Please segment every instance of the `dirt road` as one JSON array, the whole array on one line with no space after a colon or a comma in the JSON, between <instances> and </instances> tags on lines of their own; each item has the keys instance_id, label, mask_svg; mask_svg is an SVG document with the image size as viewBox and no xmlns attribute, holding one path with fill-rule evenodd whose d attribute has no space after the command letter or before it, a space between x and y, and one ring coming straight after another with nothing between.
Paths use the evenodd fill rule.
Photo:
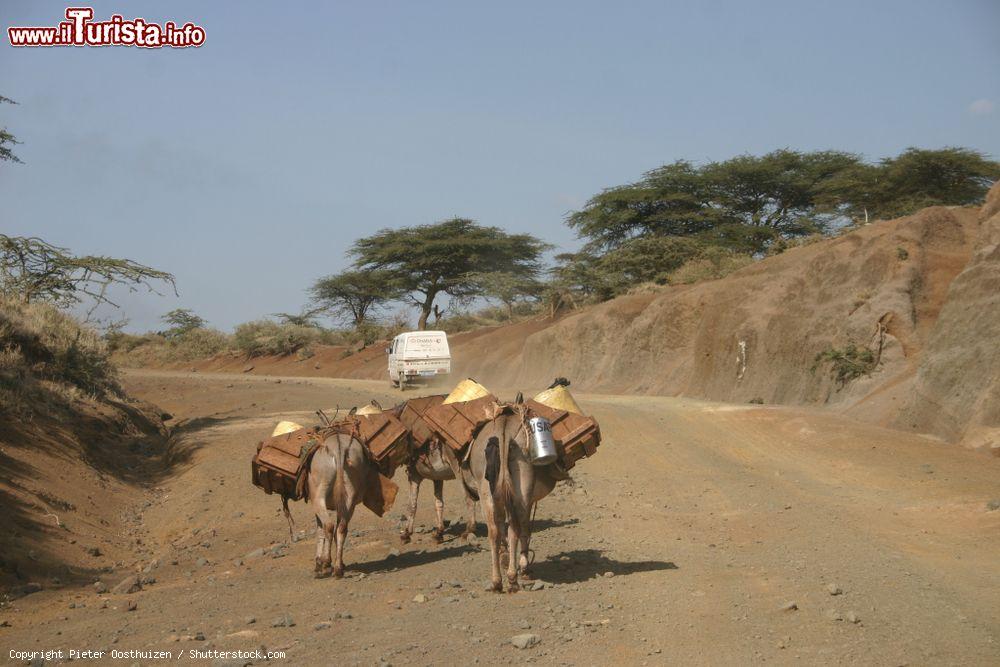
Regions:
<instances>
[{"instance_id":1,"label":"dirt road","mask_svg":"<svg viewBox=\"0 0 1000 667\"><path fill-rule=\"evenodd\" d=\"M528 661L546 664L983 664L1000 664L1000 512L986 509L1000 494L1000 460L927 439L848 422L832 414L761 406L734 406L671 398L578 395L579 403L600 420L606 443L595 457L579 464L574 478L541 504L535 528L536 576L551 586L508 596L484 592L490 567L484 538L469 546L452 534L439 546L424 532L400 546L396 526L407 496L404 488L391 516L380 520L361 507L351 527L345 580L312 580L312 519L302 503L293 512L307 538L291 543L277 501L249 485L249 463L255 444L282 417L312 423L311 411L400 398L380 382L175 373L130 372L128 390L174 414L180 446L194 449L192 462L151 492L130 526L150 556L129 564L156 579L129 596L78 588L46 591L18 600L1 635L6 649L132 649L173 651L225 649L284 651L290 664L490 664ZM446 486L446 516L460 524L463 504L453 482ZM418 522L430 527L433 511L430 483L422 487ZM540 644L522 651L510 645L512 635L537 634ZM128 572L106 579L112 587Z\"/></svg>"}]
</instances>

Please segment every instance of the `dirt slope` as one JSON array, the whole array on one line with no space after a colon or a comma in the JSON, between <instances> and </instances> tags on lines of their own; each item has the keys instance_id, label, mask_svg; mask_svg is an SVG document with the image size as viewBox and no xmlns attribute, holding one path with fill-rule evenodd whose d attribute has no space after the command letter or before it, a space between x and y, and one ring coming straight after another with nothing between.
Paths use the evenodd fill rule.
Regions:
<instances>
[{"instance_id":1,"label":"dirt slope","mask_svg":"<svg viewBox=\"0 0 1000 667\"><path fill-rule=\"evenodd\" d=\"M584 391L691 396L740 403L756 400L769 404L828 406L869 422L930 433L952 440L1000 446L1000 398L995 384L1000 376L1000 309L998 303L1000 217L996 212L1000 195L995 190L986 209L935 207L901 219L877 222L842 236L786 251L719 280L619 298L552 321L544 318L452 336L453 368L456 376L471 376L487 384L544 386L555 376L567 376ZM254 373L380 379L386 378L384 345L375 345L355 354L341 348L321 348L315 357L301 362L293 358L253 360ZM873 373L838 383L829 363L817 363L817 354L849 345L870 349L880 362ZM247 362L226 356L192 365L202 371L241 371Z\"/></svg>"},{"instance_id":2,"label":"dirt slope","mask_svg":"<svg viewBox=\"0 0 1000 667\"><path fill-rule=\"evenodd\" d=\"M411 545L398 545L397 510L382 520L361 508L350 528L346 580L312 580L312 520L304 504L293 506L297 524L310 531L309 539L291 543L277 501L250 486L248 462L256 441L281 417L309 420L315 407L391 398L383 382L211 375L139 372L128 375L128 390L163 406L183 422L176 437L193 449L192 462L137 500L127 531L141 531L143 542L116 572L95 574L110 586L143 569L155 580L133 594L97 593L88 588L47 588L0 610L3 650L73 648L173 651L227 649L284 651L287 658L265 664L403 665L524 663L557 664L995 664L1000 661L1000 609L996 606L1000 513L986 508L996 496L1000 460L916 436L857 423L831 413L799 408L731 406L688 399L577 394L582 406L600 419L606 441L595 457L577 466L575 481L541 503L535 524L536 574L553 587L509 595L486 594L489 560L484 541L467 546L451 533L441 546L419 533ZM446 486L446 516L458 522L464 508L452 482ZM417 523L430 525L434 505L428 484L423 487ZM509 644L511 636L536 633L542 643L520 652ZM198 664L243 664L205 659Z\"/></svg>"},{"instance_id":3,"label":"dirt slope","mask_svg":"<svg viewBox=\"0 0 1000 667\"><path fill-rule=\"evenodd\" d=\"M15 596L33 590L39 582L46 587L90 583L96 576L144 549L140 532L125 530L130 507L141 502L147 489L169 471L171 465L185 460L182 450L171 447L158 411L143 402L110 399L79 398L66 405L52 404L30 418L0 413L0 592Z\"/></svg>"},{"instance_id":4,"label":"dirt slope","mask_svg":"<svg viewBox=\"0 0 1000 667\"><path fill-rule=\"evenodd\" d=\"M971 260L950 286L945 304L930 336L911 396L897 423L955 438L963 436L969 445L991 447L1000 452L1000 182L991 189L979 218L978 240Z\"/></svg>"}]
</instances>

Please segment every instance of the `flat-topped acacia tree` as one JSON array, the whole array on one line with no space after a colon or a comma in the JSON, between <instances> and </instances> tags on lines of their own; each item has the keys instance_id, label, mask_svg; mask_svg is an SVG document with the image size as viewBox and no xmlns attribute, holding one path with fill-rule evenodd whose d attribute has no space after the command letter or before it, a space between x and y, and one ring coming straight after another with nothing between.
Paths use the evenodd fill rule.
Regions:
<instances>
[{"instance_id":1,"label":"flat-topped acacia tree","mask_svg":"<svg viewBox=\"0 0 1000 667\"><path fill-rule=\"evenodd\" d=\"M393 286L420 310L418 329L425 329L436 298L443 293L459 299L483 295L483 275L499 272L533 277L539 274L541 254L551 246L528 234L510 234L499 228L480 225L470 219L454 218L437 223L393 229L383 229L371 236L357 240L348 253L356 259L356 268L364 270L383 270L389 272Z\"/></svg>"}]
</instances>

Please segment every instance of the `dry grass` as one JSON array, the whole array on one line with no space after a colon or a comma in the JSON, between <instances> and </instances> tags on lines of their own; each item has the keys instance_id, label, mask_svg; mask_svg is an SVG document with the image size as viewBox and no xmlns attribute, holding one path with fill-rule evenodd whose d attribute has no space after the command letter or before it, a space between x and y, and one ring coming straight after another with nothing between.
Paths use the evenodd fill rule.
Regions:
<instances>
[{"instance_id":1,"label":"dry grass","mask_svg":"<svg viewBox=\"0 0 1000 667\"><path fill-rule=\"evenodd\" d=\"M668 280L669 284L691 284L709 280L714 280L722 278L754 262L753 258L747 255L728 252L721 249L713 249L692 260L687 261L679 268L670 274Z\"/></svg>"},{"instance_id":2,"label":"dry grass","mask_svg":"<svg viewBox=\"0 0 1000 667\"><path fill-rule=\"evenodd\" d=\"M121 394L114 365L110 361L106 344L97 332L50 305L42 303L25 304L9 299L0 299L0 411L26 412L43 395L68 401L82 394L97 397Z\"/></svg>"}]
</instances>

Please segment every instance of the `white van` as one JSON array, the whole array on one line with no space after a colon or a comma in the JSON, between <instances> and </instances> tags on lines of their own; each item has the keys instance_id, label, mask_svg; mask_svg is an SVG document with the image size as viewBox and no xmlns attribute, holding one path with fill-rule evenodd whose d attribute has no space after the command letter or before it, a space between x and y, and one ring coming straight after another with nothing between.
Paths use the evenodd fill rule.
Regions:
<instances>
[{"instance_id":1,"label":"white van","mask_svg":"<svg viewBox=\"0 0 1000 667\"><path fill-rule=\"evenodd\" d=\"M400 334L394 338L391 344L387 349L389 378L392 384L401 388L420 379L427 380L450 373L451 367L450 353L446 333L442 331L413 331Z\"/></svg>"}]
</instances>

